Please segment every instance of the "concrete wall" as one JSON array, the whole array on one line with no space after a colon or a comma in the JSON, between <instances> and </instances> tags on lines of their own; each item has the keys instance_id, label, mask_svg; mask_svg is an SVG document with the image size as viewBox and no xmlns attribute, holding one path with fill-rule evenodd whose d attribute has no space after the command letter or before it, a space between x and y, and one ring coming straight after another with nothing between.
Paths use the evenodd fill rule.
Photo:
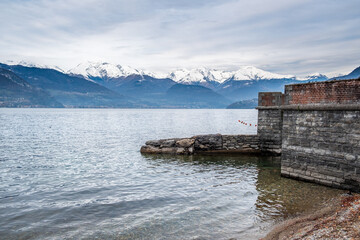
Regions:
<instances>
[{"instance_id":1,"label":"concrete wall","mask_svg":"<svg viewBox=\"0 0 360 240\"><path fill-rule=\"evenodd\" d=\"M269 152L279 154L281 153L282 137L282 112L279 107L284 104L284 95L280 92L260 92L258 99L258 125L257 134L259 138L259 148L264 152Z\"/></svg>"},{"instance_id":2,"label":"concrete wall","mask_svg":"<svg viewBox=\"0 0 360 240\"><path fill-rule=\"evenodd\" d=\"M285 105L281 107L283 114L282 141L282 165L281 174L285 176L318 183L326 185L360 192L360 96L360 80L346 80L344 81L331 81L305 84L289 85L285 87Z\"/></svg>"},{"instance_id":3,"label":"concrete wall","mask_svg":"<svg viewBox=\"0 0 360 240\"><path fill-rule=\"evenodd\" d=\"M360 191L360 111L320 111L308 111L286 110L283 116L283 137L281 163L282 166L281 171L282 175L340 188L350 189L354 191Z\"/></svg>"},{"instance_id":4,"label":"concrete wall","mask_svg":"<svg viewBox=\"0 0 360 240\"><path fill-rule=\"evenodd\" d=\"M279 154L281 153L282 137L282 111L279 109L258 109L258 127L257 132L259 139L259 147L261 151L274 153Z\"/></svg>"},{"instance_id":5,"label":"concrete wall","mask_svg":"<svg viewBox=\"0 0 360 240\"><path fill-rule=\"evenodd\" d=\"M263 151L277 152L281 153L282 166L281 171L283 176L314 182L331 186L360 192L360 79L355 80L349 80L318 82L302 84L285 85L285 94L279 93L259 93L258 126L259 148Z\"/></svg>"}]
</instances>

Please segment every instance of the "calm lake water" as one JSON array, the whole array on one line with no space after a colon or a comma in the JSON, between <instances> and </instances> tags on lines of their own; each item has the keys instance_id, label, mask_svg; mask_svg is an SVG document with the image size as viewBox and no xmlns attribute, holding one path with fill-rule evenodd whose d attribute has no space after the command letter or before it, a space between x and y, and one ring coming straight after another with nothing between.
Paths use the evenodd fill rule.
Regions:
<instances>
[{"instance_id":1,"label":"calm lake water","mask_svg":"<svg viewBox=\"0 0 360 240\"><path fill-rule=\"evenodd\" d=\"M146 140L175 137L187 137L200 134L218 133L227 134L256 134L256 128L239 124L238 120L256 124L257 110L154 110L132 109L0 109L0 239L231 239L257 239L267 233L275 223L303 212L312 210L342 191L280 177L280 164L278 159L269 157L221 156L194 156L186 157L141 155L139 150Z\"/></svg>"}]
</instances>

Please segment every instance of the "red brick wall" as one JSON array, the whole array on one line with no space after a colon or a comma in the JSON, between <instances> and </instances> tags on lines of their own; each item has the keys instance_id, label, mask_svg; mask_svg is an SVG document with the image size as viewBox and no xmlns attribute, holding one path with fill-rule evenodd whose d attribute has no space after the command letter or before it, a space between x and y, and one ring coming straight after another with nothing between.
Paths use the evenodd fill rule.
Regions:
<instances>
[{"instance_id":1,"label":"red brick wall","mask_svg":"<svg viewBox=\"0 0 360 240\"><path fill-rule=\"evenodd\" d=\"M258 102L258 106L279 106L284 104L284 94L283 94L280 92L261 92L259 93Z\"/></svg>"},{"instance_id":2,"label":"red brick wall","mask_svg":"<svg viewBox=\"0 0 360 240\"><path fill-rule=\"evenodd\" d=\"M313 104L332 103L349 104L353 104L360 103L360 79L350 80L331 81L302 84L287 85L285 88L286 104L292 105L293 104Z\"/></svg>"}]
</instances>

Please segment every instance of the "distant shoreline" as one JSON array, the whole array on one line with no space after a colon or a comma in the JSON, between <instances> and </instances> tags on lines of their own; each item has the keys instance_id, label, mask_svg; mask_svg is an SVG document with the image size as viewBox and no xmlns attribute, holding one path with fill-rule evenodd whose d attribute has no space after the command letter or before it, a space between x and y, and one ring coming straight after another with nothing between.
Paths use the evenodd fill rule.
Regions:
<instances>
[{"instance_id":1,"label":"distant shoreline","mask_svg":"<svg viewBox=\"0 0 360 240\"><path fill-rule=\"evenodd\" d=\"M0 107L0 109L151 109L162 109L177 110L175 109L182 110L198 110L202 109L207 110L249 110L257 110L254 108L247 108L243 109L237 108L238 109L219 108L134 108L128 107L130 108L123 107L119 108L111 107Z\"/></svg>"}]
</instances>

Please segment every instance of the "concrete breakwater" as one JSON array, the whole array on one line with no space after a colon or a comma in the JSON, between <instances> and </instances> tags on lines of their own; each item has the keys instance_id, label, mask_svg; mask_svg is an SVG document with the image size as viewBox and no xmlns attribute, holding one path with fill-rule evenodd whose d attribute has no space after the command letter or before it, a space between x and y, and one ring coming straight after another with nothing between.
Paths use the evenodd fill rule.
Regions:
<instances>
[{"instance_id":1,"label":"concrete breakwater","mask_svg":"<svg viewBox=\"0 0 360 240\"><path fill-rule=\"evenodd\" d=\"M212 134L207 135L201 135L195 136L188 138L179 138L156 140L147 141L144 146L141 147L141 153L160 154L171 154L188 155L200 153L260 153L259 144L259 139L257 135L230 135Z\"/></svg>"}]
</instances>

